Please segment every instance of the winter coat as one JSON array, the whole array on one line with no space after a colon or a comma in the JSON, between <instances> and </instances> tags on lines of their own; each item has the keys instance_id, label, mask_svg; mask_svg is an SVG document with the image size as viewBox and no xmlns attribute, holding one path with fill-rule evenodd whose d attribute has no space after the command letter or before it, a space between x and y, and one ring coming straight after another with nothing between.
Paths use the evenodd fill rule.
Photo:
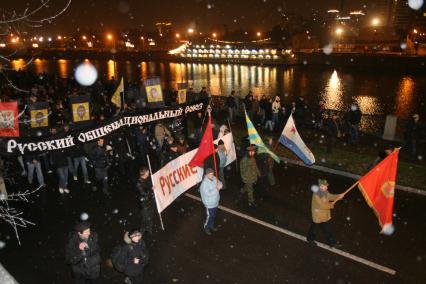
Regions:
<instances>
[{"instance_id":1,"label":"winter coat","mask_svg":"<svg viewBox=\"0 0 426 284\"><path fill-rule=\"evenodd\" d=\"M358 109L354 111L352 111L352 110L347 113L347 119L349 124L354 125L358 125L360 123L362 115L361 111Z\"/></svg>"},{"instance_id":2,"label":"winter coat","mask_svg":"<svg viewBox=\"0 0 426 284\"><path fill-rule=\"evenodd\" d=\"M77 232L72 232L66 247L65 256L66 254L66 262L70 265L72 269L73 275L79 277L83 277L87 279L95 279L99 277L100 271L100 264L101 260L100 255L100 249L98 243L98 237L96 233L92 230L90 235L87 241L88 248L85 248L83 251L79 249L79 245L82 241L79 236Z\"/></svg>"},{"instance_id":3,"label":"winter coat","mask_svg":"<svg viewBox=\"0 0 426 284\"><path fill-rule=\"evenodd\" d=\"M203 203L206 208L214 208L218 207L220 198L219 190L216 187L217 183L219 183L219 189L222 188L222 182L218 181L216 177L213 177L213 180L211 180L206 176L205 176L200 186L200 192L201 198Z\"/></svg>"},{"instance_id":4,"label":"winter coat","mask_svg":"<svg viewBox=\"0 0 426 284\"><path fill-rule=\"evenodd\" d=\"M155 127L155 135L156 139L160 141L160 140L164 140L165 136L171 136L171 134L170 132L164 125L159 123Z\"/></svg>"},{"instance_id":5,"label":"winter coat","mask_svg":"<svg viewBox=\"0 0 426 284\"><path fill-rule=\"evenodd\" d=\"M241 161L240 165L240 169L241 177L244 183L256 183L259 176L260 176L260 172L255 159L256 158L252 158L246 155Z\"/></svg>"},{"instance_id":6,"label":"winter coat","mask_svg":"<svg viewBox=\"0 0 426 284\"><path fill-rule=\"evenodd\" d=\"M260 174L260 176L267 176L270 170L271 170L269 160L269 154L265 153L260 153L255 156L256 161L256 165L257 163Z\"/></svg>"},{"instance_id":7,"label":"winter coat","mask_svg":"<svg viewBox=\"0 0 426 284\"><path fill-rule=\"evenodd\" d=\"M122 248L123 251L121 255L123 255L125 265L124 274L128 276L135 276L139 275L143 272L144 266L148 263L149 257L149 253L146 247L145 242L141 239L139 243L133 243L128 235L127 231L124 236L124 240L125 244ZM139 258L140 260L139 264L134 264L134 258Z\"/></svg>"},{"instance_id":8,"label":"winter coat","mask_svg":"<svg viewBox=\"0 0 426 284\"><path fill-rule=\"evenodd\" d=\"M139 179L136 184L137 193L137 197L138 203L140 208L151 208L153 205L154 193L152 189L152 183L150 178L149 177L146 179Z\"/></svg>"},{"instance_id":9,"label":"winter coat","mask_svg":"<svg viewBox=\"0 0 426 284\"><path fill-rule=\"evenodd\" d=\"M217 151L219 158L219 168L224 168L227 160L227 154L225 149L221 150L222 149L218 149L218 153Z\"/></svg>"},{"instance_id":10,"label":"winter coat","mask_svg":"<svg viewBox=\"0 0 426 284\"><path fill-rule=\"evenodd\" d=\"M59 168L68 167L68 163L67 156L68 158L68 153L66 149L59 149L52 152L51 155L52 162L56 168Z\"/></svg>"},{"instance_id":11,"label":"winter coat","mask_svg":"<svg viewBox=\"0 0 426 284\"><path fill-rule=\"evenodd\" d=\"M236 109L237 107L235 100L235 97L234 96L231 96L227 97L225 104L228 108L231 108Z\"/></svg>"},{"instance_id":12,"label":"winter coat","mask_svg":"<svg viewBox=\"0 0 426 284\"><path fill-rule=\"evenodd\" d=\"M333 201L337 199L339 195L335 195L328 192L326 192L322 197L317 193L313 193L312 198L312 219L314 223L321 223L329 221L331 218L331 210L334 206L330 203Z\"/></svg>"},{"instance_id":13,"label":"winter coat","mask_svg":"<svg viewBox=\"0 0 426 284\"><path fill-rule=\"evenodd\" d=\"M416 141L420 139L421 139L422 133L422 128L420 123L418 121L417 123L412 119L410 119L406 125L406 128L404 133L405 137L405 139L407 142Z\"/></svg>"},{"instance_id":14,"label":"winter coat","mask_svg":"<svg viewBox=\"0 0 426 284\"><path fill-rule=\"evenodd\" d=\"M105 148L100 146L96 145L96 147L91 151L90 156L91 159L94 167L97 168L107 168L108 166L109 160L107 152Z\"/></svg>"},{"instance_id":15,"label":"winter coat","mask_svg":"<svg viewBox=\"0 0 426 284\"><path fill-rule=\"evenodd\" d=\"M175 152L171 150L170 150L166 152L165 152L162 158L162 164L163 166L175 159L179 157L179 153L177 152Z\"/></svg>"}]
</instances>

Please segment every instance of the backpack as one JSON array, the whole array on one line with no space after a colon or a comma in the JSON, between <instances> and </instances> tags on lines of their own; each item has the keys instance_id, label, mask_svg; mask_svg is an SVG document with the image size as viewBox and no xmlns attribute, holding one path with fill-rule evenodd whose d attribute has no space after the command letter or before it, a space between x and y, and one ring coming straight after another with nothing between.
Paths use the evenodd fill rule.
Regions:
<instances>
[{"instance_id":1,"label":"backpack","mask_svg":"<svg viewBox=\"0 0 426 284\"><path fill-rule=\"evenodd\" d=\"M114 247L111 254L111 260L113 265L116 270L120 272L124 272L125 268L126 261L126 257L124 247L125 246L119 245L115 247Z\"/></svg>"}]
</instances>

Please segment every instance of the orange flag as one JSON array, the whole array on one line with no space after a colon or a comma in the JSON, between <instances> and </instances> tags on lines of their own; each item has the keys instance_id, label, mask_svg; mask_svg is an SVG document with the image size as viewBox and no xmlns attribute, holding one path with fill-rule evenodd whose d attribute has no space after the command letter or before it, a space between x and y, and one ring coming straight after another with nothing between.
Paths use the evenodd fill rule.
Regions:
<instances>
[{"instance_id":1,"label":"orange flag","mask_svg":"<svg viewBox=\"0 0 426 284\"><path fill-rule=\"evenodd\" d=\"M380 225L382 228L382 232L386 233L387 230L393 230L392 221L395 185L396 180L397 168L399 149L396 149L359 180L358 185L366 200L369 205L374 211L378 218Z\"/></svg>"},{"instance_id":2,"label":"orange flag","mask_svg":"<svg viewBox=\"0 0 426 284\"><path fill-rule=\"evenodd\" d=\"M208 122L207 126L202 138L198 149L196 153L192 159L189 163L189 165L193 167L197 166L202 167L205 159L209 156L213 154L214 152L213 138L211 121L211 117L209 114Z\"/></svg>"}]
</instances>

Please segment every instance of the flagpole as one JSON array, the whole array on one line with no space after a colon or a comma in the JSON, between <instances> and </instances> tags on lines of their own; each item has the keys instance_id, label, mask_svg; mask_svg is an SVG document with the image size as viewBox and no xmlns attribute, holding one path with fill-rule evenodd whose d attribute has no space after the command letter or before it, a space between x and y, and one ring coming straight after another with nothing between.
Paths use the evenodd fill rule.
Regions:
<instances>
[{"instance_id":1,"label":"flagpole","mask_svg":"<svg viewBox=\"0 0 426 284\"><path fill-rule=\"evenodd\" d=\"M219 179L219 177L217 171L216 156L216 152L214 146L215 145L214 142L214 136L212 140L213 142L211 146L212 146L213 154L214 166L215 174L218 181ZM211 124L211 109L208 110L209 120Z\"/></svg>"},{"instance_id":2,"label":"flagpole","mask_svg":"<svg viewBox=\"0 0 426 284\"><path fill-rule=\"evenodd\" d=\"M125 94L124 81L124 77L122 77L123 85L122 99L123 103L122 102L122 107L124 110L125 100Z\"/></svg>"},{"instance_id":3,"label":"flagpole","mask_svg":"<svg viewBox=\"0 0 426 284\"><path fill-rule=\"evenodd\" d=\"M342 196L341 198L337 199L332 202L333 205L338 201L342 199L343 199L343 197L357 185L358 185L359 181L358 181L355 183L344 192L341 194Z\"/></svg>"},{"instance_id":4,"label":"flagpole","mask_svg":"<svg viewBox=\"0 0 426 284\"><path fill-rule=\"evenodd\" d=\"M154 193L154 194L157 206L157 212L158 212L161 225L163 231L165 230L164 227L162 218L161 214L158 210L158 201L156 193L155 189L154 191L153 189ZM150 173L151 181L154 188L154 181L152 175L152 170L149 156L147 153L147 159Z\"/></svg>"},{"instance_id":5,"label":"flagpole","mask_svg":"<svg viewBox=\"0 0 426 284\"><path fill-rule=\"evenodd\" d=\"M227 119L227 120L230 132L232 133L232 130L231 125L228 118ZM238 159L237 155L235 155L236 157L236 170L238 173Z\"/></svg>"}]
</instances>

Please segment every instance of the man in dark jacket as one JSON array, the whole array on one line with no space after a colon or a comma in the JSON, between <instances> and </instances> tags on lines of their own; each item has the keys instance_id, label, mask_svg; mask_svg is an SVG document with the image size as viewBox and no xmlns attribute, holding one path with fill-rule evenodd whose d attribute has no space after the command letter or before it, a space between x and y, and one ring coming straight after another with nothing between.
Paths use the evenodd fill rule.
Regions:
<instances>
[{"instance_id":1,"label":"man in dark jacket","mask_svg":"<svg viewBox=\"0 0 426 284\"><path fill-rule=\"evenodd\" d=\"M75 226L73 231L66 246L66 261L71 267L73 279L75 284L86 283L93 283L99 277L100 271L100 264L101 260L97 234L91 230L91 224L88 222L82 222Z\"/></svg>"},{"instance_id":2,"label":"man in dark jacket","mask_svg":"<svg viewBox=\"0 0 426 284\"><path fill-rule=\"evenodd\" d=\"M63 193L69 194L70 192L68 188L68 163L66 158L67 156L67 149L57 149L51 153L51 157L53 165L56 167L56 172L58 179L58 185L60 194L65 194Z\"/></svg>"},{"instance_id":3,"label":"man in dark jacket","mask_svg":"<svg viewBox=\"0 0 426 284\"><path fill-rule=\"evenodd\" d=\"M410 155L411 160L413 161L416 159L417 153L417 148L419 140L421 140L422 136L422 129L421 125L419 121L420 120L420 116L418 114L414 114L411 119L410 119L406 125L406 128L404 133L406 146L408 146L408 148Z\"/></svg>"},{"instance_id":4,"label":"man in dark jacket","mask_svg":"<svg viewBox=\"0 0 426 284\"><path fill-rule=\"evenodd\" d=\"M153 207L154 193L152 183L150 176L150 173L148 169L144 167L139 172L139 176L138 180L136 184L137 194L137 198L138 202L141 212L141 228L150 235L152 234L152 230L153 224L152 222L153 218Z\"/></svg>"},{"instance_id":5,"label":"man in dark jacket","mask_svg":"<svg viewBox=\"0 0 426 284\"><path fill-rule=\"evenodd\" d=\"M125 264L124 271L123 271L126 276L125 283L130 284L138 284L142 283L143 277L143 271L146 264L148 263L149 255L148 251L142 238L142 235L139 229L133 229L125 233L124 238L125 245L122 247L123 253L122 251L123 260Z\"/></svg>"},{"instance_id":6,"label":"man in dark jacket","mask_svg":"<svg viewBox=\"0 0 426 284\"><path fill-rule=\"evenodd\" d=\"M359 131L359 125L361 120L362 114L360 110L359 111L359 106L355 103L353 103L350 108L350 111L346 114L348 126L349 138L349 143L353 145L357 144L358 143Z\"/></svg>"},{"instance_id":7,"label":"man in dark jacket","mask_svg":"<svg viewBox=\"0 0 426 284\"><path fill-rule=\"evenodd\" d=\"M103 138L97 140L97 144L94 149L90 152L90 157L94 166L95 174L97 181L102 183L102 190L105 195L109 196L110 194L108 190L108 174L109 160L107 151L109 146L105 146L105 142Z\"/></svg>"},{"instance_id":8,"label":"man in dark jacket","mask_svg":"<svg viewBox=\"0 0 426 284\"><path fill-rule=\"evenodd\" d=\"M234 122L234 114L237 109L237 105L235 99L235 91L233 90L230 95L231 96L227 97L225 104L228 110L228 112L229 122L232 123Z\"/></svg>"}]
</instances>

